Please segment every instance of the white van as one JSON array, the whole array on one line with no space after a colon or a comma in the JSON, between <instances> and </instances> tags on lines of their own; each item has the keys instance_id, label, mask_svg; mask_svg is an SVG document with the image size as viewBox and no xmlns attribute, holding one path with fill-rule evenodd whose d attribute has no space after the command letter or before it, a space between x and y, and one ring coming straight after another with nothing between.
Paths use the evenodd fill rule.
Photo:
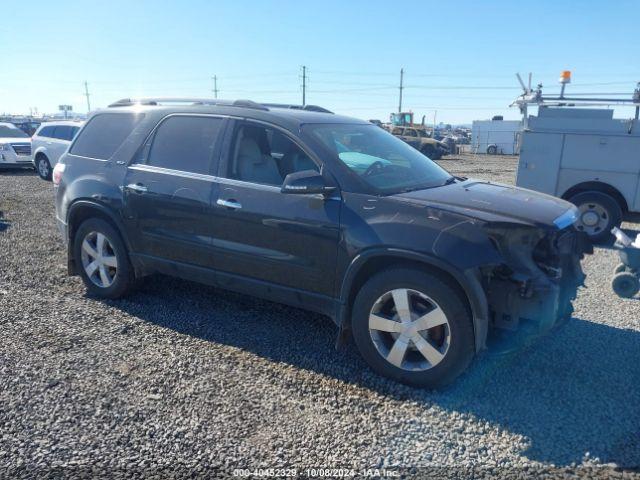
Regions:
<instances>
[{"instance_id":1,"label":"white van","mask_svg":"<svg viewBox=\"0 0 640 480\"><path fill-rule=\"evenodd\" d=\"M537 116L529 115L528 126L524 130L516 182L518 186L557 196L574 203L580 209L575 228L588 234L594 243L612 241L611 228L619 226L624 218L630 219L640 213L640 121L636 119L614 119L612 109L557 107L540 107Z\"/></svg>"},{"instance_id":2,"label":"white van","mask_svg":"<svg viewBox=\"0 0 640 480\"><path fill-rule=\"evenodd\" d=\"M57 121L51 122L43 123L35 133L31 139L33 164L40 177L45 180L51 180L52 171L58 160L67 149L71 142L82 126L84 122L72 121Z\"/></svg>"}]
</instances>

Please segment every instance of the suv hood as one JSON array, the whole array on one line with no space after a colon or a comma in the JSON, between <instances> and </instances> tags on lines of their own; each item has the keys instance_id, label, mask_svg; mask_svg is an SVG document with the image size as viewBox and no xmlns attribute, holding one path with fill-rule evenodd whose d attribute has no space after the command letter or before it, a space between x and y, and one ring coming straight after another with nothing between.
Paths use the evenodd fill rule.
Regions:
<instances>
[{"instance_id":1,"label":"suv hood","mask_svg":"<svg viewBox=\"0 0 640 480\"><path fill-rule=\"evenodd\" d=\"M23 137L0 137L0 143L4 144L15 143L31 143L31 138L29 137L21 138Z\"/></svg>"},{"instance_id":2,"label":"suv hood","mask_svg":"<svg viewBox=\"0 0 640 480\"><path fill-rule=\"evenodd\" d=\"M471 217L490 222L514 222L528 225L548 227L555 227L554 221L574 207L570 203L555 197L522 188L476 180L467 180L450 185L398 194L391 196L401 201L450 210Z\"/></svg>"}]
</instances>

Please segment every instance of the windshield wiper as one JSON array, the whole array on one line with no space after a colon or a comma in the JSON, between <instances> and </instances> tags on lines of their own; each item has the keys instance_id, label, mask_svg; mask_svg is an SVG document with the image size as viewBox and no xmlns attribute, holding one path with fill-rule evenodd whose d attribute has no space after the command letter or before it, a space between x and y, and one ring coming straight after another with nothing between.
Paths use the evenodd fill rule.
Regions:
<instances>
[{"instance_id":1,"label":"windshield wiper","mask_svg":"<svg viewBox=\"0 0 640 480\"><path fill-rule=\"evenodd\" d=\"M399 193L405 193L420 190L434 188L440 186L436 184L437 185L421 185L409 187L404 188L399 191Z\"/></svg>"},{"instance_id":2,"label":"windshield wiper","mask_svg":"<svg viewBox=\"0 0 640 480\"><path fill-rule=\"evenodd\" d=\"M442 185L442 186L449 185L455 183L457 179L453 176L450 176Z\"/></svg>"}]
</instances>

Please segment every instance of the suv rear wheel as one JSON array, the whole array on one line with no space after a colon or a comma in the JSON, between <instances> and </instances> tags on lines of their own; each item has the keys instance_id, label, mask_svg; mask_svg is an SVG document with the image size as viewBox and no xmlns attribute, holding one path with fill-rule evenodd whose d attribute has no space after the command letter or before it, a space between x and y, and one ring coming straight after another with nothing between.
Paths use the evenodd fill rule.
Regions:
<instances>
[{"instance_id":1,"label":"suv rear wheel","mask_svg":"<svg viewBox=\"0 0 640 480\"><path fill-rule=\"evenodd\" d=\"M592 242L597 243L602 243L612 239L611 229L615 226L620 226L623 214L621 207L615 199L609 195L605 193L597 191L587 191L574 195L568 200L578 207L579 212L579 216L575 225L577 229L588 234Z\"/></svg>"},{"instance_id":2,"label":"suv rear wheel","mask_svg":"<svg viewBox=\"0 0 640 480\"><path fill-rule=\"evenodd\" d=\"M122 296L130 289L134 282L133 270L128 257L125 245L117 231L108 223L102 219L92 218L83 222L77 230L74 239L73 251L75 263L82 279L89 293L98 297L114 299Z\"/></svg>"},{"instance_id":3,"label":"suv rear wheel","mask_svg":"<svg viewBox=\"0 0 640 480\"><path fill-rule=\"evenodd\" d=\"M402 268L383 271L374 276L362 287L355 300L353 308L352 325L353 336L360 352L369 365L379 374L412 386L434 388L448 384L467 368L474 355L474 336L471 315L466 306L466 298L437 275L416 270Z\"/></svg>"},{"instance_id":4,"label":"suv rear wheel","mask_svg":"<svg viewBox=\"0 0 640 480\"><path fill-rule=\"evenodd\" d=\"M35 164L36 170L39 176L44 180L51 180L52 173L52 169L49 161L47 157L43 154L39 154L36 158Z\"/></svg>"}]
</instances>

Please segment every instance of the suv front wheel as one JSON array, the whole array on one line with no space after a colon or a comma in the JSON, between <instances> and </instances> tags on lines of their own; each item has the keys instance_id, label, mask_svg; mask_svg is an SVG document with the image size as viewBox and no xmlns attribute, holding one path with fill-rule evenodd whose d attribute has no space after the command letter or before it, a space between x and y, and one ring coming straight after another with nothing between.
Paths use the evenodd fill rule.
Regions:
<instances>
[{"instance_id":1,"label":"suv front wheel","mask_svg":"<svg viewBox=\"0 0 640 480\"><path fill-rule=\"evenodd\" d=\"M417 270L399 268L380 272L368 281L360 290L353 305L352 328L354 339L361 354L375 372L411 386L433 388L448 384L467 368L474 355L474 336L472 320L465 296L438 275Z\"/></svg>"},{"instance_id":2,"label":"suv front wheel","mask_svg":"<svg viewBox=\"0 0 640 480\"><path fill-rule=\"evenodd\" d=\"M117 231L107 222L97 217L84 221L76 231L74 239L73 252L75 263L89 294L99 297L114 299L125 295L134 282L133 270L128 257L125 245Z\"/></svg>"}]
</instances>

